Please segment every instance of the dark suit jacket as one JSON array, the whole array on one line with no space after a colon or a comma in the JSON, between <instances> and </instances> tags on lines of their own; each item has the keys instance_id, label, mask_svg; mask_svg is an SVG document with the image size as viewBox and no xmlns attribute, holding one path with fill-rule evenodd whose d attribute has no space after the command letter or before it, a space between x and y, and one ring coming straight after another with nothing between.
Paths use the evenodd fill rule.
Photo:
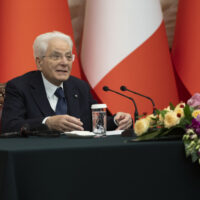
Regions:
<instances>
[{"instance_id":1,"label":"dark suit jacket","mask_svg":"<svg viewBox=\"0 0 200 200\"><path fill-rule=\"evenodd\" d=\"M23 125L28 124L32 130L33 129L39 127L45 117L55 115L55 113L52 109L48 100L40 71L32 71L27 73L8 82L6 86L6 91L5 98L2 115L2 132L18 131ZM91 105L97 102L93 98L90 92L89 85L85 82L77 78L71 76L68 80L63 83L64 92L67 100L68 114L75 117L80 118L84 125L84 130L91 130L92 126ZM107 124L108 131L117 128L113 121L113 117L108 117Z\"/></svg>"}]
</instances>

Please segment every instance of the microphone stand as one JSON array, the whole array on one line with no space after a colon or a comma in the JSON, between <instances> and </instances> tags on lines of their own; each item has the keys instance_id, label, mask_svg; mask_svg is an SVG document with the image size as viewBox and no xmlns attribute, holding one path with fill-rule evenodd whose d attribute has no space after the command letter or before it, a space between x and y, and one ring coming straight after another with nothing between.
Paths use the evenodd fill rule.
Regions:
<instances>
[{"instance_id":1,"label":"microphone stand","mask_svg":"<svg viewBox=\"0 0 200 200\"><path fill-rule=\"evenodd\" d=\"M133 102L135 109L134 116L134 120L137 121L139 117L138 116L138 111L135 101L134 102L133 98L130 97L118 92L111 89L106 86L105 87L104 85L103 90L107 92L108 91L110 91L117 94L129 99L130 100Z\"/></svg>"},{"instance_id":2,"label":"microphone stand","mask_svg":"<svg viewBox=\"0 0 200 200\"><path fill-rule=\"evenodd\" d=\"M120 90L124 91L128 91L134 94L141 96L150 100L153 106L153 113L155 116L156 112L155 104L153 100L153 99L149 97L134 91L130 90L125 86L121 86L120 89Z\"/></svg>"}]
</instances>

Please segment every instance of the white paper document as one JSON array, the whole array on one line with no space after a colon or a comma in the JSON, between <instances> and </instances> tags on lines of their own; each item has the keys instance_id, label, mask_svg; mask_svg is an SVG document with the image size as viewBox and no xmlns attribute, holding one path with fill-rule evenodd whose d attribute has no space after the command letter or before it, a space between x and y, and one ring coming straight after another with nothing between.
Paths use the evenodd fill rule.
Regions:
<instances>
[{"instance_id":1,"label":"white paper document","mask_svg":"<svg viewBox=\"0 0 200 200\"><path fill-rule=\"evenodd\" d=\"M124 131L122 130L115 130L111 131L106 131L106 135L109 136L115 135L119 135Z\"/></svg>"},{"instance_id":2,"label":"white paper document","mask_svg":"<svg viewBox=\"0 0 200 200\"><path fill-rule=\"evenodd\" d=\"M92 132L86 131L73 131L69 132L65 132L61 134L69 136L74 137L93 137L96 135ZM111 131L106 131L106 136L119 135L121 134L123 130L115 130Z\"/></svg>"}]
</instances>

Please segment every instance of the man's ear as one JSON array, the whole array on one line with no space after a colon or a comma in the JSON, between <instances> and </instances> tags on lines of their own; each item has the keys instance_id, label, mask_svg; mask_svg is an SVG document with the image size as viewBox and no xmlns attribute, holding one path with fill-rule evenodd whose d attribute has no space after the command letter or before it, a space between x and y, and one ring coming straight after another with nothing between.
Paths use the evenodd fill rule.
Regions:
<instances>
[{"instance_id":1,"label":"man's ear","mask_svg":"<svg viewBox=\"0 0 200 200\"><path fill-rule=\"evenodd\" d=\"M35 61L38 69L39 70L41 71L41 66L42 62L43 62L41 58L37 57L36 57Z\"/></svg>"}]
</instances>

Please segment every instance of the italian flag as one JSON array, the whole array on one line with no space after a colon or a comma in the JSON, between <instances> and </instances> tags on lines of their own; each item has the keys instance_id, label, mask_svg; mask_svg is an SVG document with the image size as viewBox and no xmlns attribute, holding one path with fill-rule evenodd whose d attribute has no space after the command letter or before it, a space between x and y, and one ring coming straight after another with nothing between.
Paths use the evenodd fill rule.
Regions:
<instances>
[{"instance_id":1,"label":"italian flag","mask_svg":"<svg viewBox=\"0 0 200 200\"><path fill-rule=\"evenodd\" d=\"M198 0L189 1L179 0L178 10L176 24L174 40L172 50L172 58L175 69L181 83L178 83L182 86L181 95L184 101L188 99L184 99L187 93L187 98L197 92L200 92L199 76L200 70L200 1Z\"/></svg>"},{"instance_id":2,"label":"italian flag","mask_svg":"<svg viewBox=\"0 0 200 200\"><path fill-rule=\"evenodd\" d=\"M174 74L170 57L168 44L159 0L88 0L86 6L82 44L81 55L81 62L84 73L88 81L101 101L107 104L112 115L118 111L128 112L132 114L134 109L132 102L116 94L102 91L102 87L106 85L113 90L120 91L120 86L125 85L131 90L141 93L152 98L155 102L157 108L163 108L169 105L169 101L175 104L178 102L178 97ZM139 114L145 112L152 113L152 106L150 101L141 97L126 92L122 94L128 95L134 98L138 106Z\"/></svg>"}]
</instances>

